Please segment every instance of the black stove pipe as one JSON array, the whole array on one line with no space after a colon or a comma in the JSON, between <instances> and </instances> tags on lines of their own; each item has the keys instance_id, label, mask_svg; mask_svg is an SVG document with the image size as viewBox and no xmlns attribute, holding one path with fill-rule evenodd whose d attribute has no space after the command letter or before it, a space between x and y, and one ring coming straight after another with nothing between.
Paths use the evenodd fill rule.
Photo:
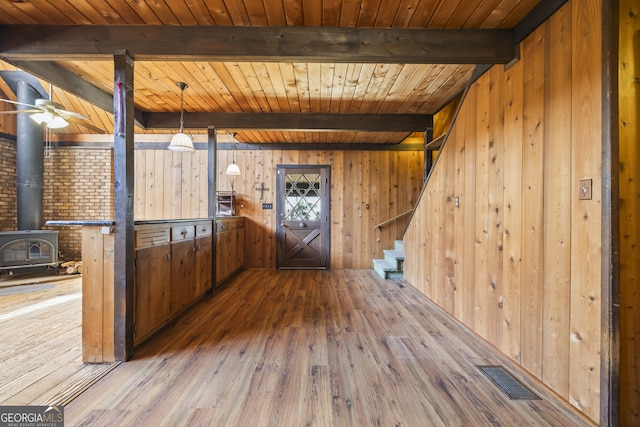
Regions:
<instances>
[{"instance_id":1,"label":"black stove pipe","mask_svg":"<svg viewBox=\"0 0 640 427\"><path fill-rule=\"evenodd\" d=\"M43 131L41 126L34 122L29 113L17 114L16 170L17 176L17 202L18 230L41 230L43 221L44 156ZM36 99L41 98L40 94L30 85L23 81L18 81L16 93L17 101L22 103L34 105ZM18 106L18 109L30 109L25 106Z\"/></svg>"}]
</instances>

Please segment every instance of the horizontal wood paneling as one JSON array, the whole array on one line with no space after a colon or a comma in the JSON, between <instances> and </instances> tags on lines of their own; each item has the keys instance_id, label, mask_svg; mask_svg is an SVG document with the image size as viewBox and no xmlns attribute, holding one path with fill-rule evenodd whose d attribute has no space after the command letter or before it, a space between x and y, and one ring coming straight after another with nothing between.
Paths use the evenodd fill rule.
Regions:
<instances>
[{"instance_id":1,"label":"horizontal wood paneling","mask_svg":"<svg viewBox=\"0 0 640 427\"><path fill-rule=\"evenodd\" d=\"M593 420L599 420L600 348L601 167L601 113L600 2L591 0L569 3L522 43L522 60L507 71L497 65L478 80L470 88L405 237L405 278ZM578 183L583 178L593 179L593 199L578 200ZM459 197L460 207L449 208L450 200Z\"/></svg>"},{"instance_id":2,"label":"horizontal wood paneling","mask_svg":"<svg viewBox=\"0 0 640 427\"><path fill-rule=\"evenodd\" d=\"M412 209L421 190L423 169L423 155L421 151L347 151L237 150L236 161L242 173L233 188L237 193L237 215L247 217L245 232L246 252L246 267L251 268L275 268L276 243L275 238L275 209L262 209L262 203L275 203L276 180L275 169L277 164L314 164L331 166L331 267L336 269L347 268L371 268L373 258L383 258L383 250L393 247L393 241L402 236L408 218L403 218L380 229L375 229L375 225ZM135 220L195 218L207 216L206 151L177 154L167 150L137 150L135 154ZM224 172L232 159L233 151L218 151L218 191L231 191L230 183ZM257 189L262 183L267 190L262 197Z\"/></svg>"}]
</instances>

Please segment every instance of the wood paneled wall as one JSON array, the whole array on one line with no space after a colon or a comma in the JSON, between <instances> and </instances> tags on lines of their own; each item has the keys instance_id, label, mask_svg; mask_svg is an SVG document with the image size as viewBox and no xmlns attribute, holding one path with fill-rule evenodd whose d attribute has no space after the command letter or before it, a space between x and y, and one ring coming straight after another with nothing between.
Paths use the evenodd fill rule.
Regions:
<instances>
[{"instance_id":1,"label":"wood paneled wall","mask_svg":"<svg viewBox=\"0 0 640 427\"><path fill-rule=\"evenodd\" d=\"M503 66L494 66L470 87L405 237L405 278L459 320L479 334L593 420L599 420L600 389L601 203L601 4L596 0L570 1L521 44L521 60L506 71ZM579 181L588 178L593 187L591 200L579 200Z\"/></svg>"},{"instance_id":2,"label":"wood paneled wall","mask_svg":"<svg viewBox=\"0 0 640 427\"><path fill-rule=\"evenodd\" d=\"M392 248L394 239L401 238L406 226L407 217L379 229L374 226L414 207L422 187L423 165L423 151L326 151L304 150L237 150L236 161L243 173L233 187L238 197L237 215L247 217L245 233L247 268L275 268L276 262L275 219L276 187L275 167L280 164L314 164L331 166L331 252L330 265L332 269L372 269L372 259L383 257L383 250ZM137 150L135 154L135 220L207 217L207 151L191 153L174 153L167 150ZM224 172L232 159L232 151L222 150L218 152L218 190L228 191L232 188ZM255 189L263 184L267 189L260 200L260 192ZM262 209L262 203L273 203L273 209Z\"/></svg>"},{"instance_id":3,"label":"wood paneled wall","mask_svg":"<svg viewBox=\"0 0 640 427\"><path fill-rule=\"evenodd\" d=\"M620 166L620 296L621 323L620 338L620 421L623 426L640 426L640 251L640 222L638 216L640 208L640 123L640 5L636 0L620 0L620 60L619 64Z\"/></svg>"}]
</instances>

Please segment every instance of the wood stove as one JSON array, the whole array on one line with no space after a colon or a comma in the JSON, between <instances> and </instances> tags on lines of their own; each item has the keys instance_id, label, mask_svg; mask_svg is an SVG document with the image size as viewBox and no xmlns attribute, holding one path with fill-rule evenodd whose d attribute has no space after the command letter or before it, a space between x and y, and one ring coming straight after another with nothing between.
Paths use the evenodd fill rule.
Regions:
<instances>
[{"instance_id":1,"label":"wood stove","mask_svg":"<svg viewBox=\"0 0 640 427\"><path fill-rule=\"evenodd\" d=\"M24 230L16 231L0 232L0 272L7 269L11 275L13 270L32 267L57 267L58 263L58 231L44 230Z\"/></svg>"}]
</instances>

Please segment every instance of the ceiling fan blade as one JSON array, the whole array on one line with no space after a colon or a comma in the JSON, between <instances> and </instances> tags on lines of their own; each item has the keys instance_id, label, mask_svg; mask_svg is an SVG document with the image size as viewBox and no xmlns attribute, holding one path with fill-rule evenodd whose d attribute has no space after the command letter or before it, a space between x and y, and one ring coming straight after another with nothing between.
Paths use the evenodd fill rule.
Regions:
<instances>
[{"instance_id":1,"label":"ceiling fan blade","mask_svg":"<svg viewBox=\"0 0 640 427\"><path fill-rule=\"evenodd\" d=\"M0 111L0 115L16 114L23 113L40 113L43 111L39 109L32 109L30 110L14 110L4 111Z\"/></svg>"},{"instance_id":2,"label":"ceiling fan blade","mask_svg":"<svg viewBox=\"0 0 640 427\"><path fill-rule=\"evenodd\" d=\"M1 102L3 102L19 106L23 106L33 108L38 108L38 111L42 111L39 106L23 103L19 102L5 99L0 99Z\"/></svg>"},{"instance_id":3,"label":"ceiling fan blade","mask_svg":"<svg viewBox=\"0 0 640 427\"><path fill-rule=\"evenodd\" d=\"M85 116L78 113L66 110L60 109L55 109L55 114L57 114L61 116L66 119L71 118L79 119L84 120L90 120L89 118Z\"/></svg>"},{"instance_id":4,"label":"ceiling fan blade","mask_svg":"<svg viewBox=\"0 0 640 427\"><path fill-rule=\"evenodd\" d=\"M72 116L68 116L70 117L64 118L70 122L86 128L94 131L101 134L105 134L107 132L106 131L87 122L83 119L79 119Z\"/></svg>"}]
</instances>

